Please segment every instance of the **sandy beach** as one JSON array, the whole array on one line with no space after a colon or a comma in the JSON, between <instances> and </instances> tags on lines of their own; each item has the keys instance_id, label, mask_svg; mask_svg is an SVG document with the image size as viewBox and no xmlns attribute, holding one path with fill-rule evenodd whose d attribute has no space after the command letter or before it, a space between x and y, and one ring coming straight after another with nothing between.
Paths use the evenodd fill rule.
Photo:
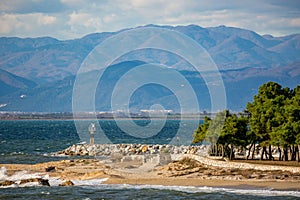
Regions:
<instances>
[{"instance_id":1,"label":"sandy beach","mask_svg":"<svg viewBox=\"0 0 300 200\"><path fill-rule=\"evenodd\" d=\"M148 163L144 164L136 160L122 161L123 162L116 161L112 162L106 161L102 161L95 159L76 159L72 160L67 160L28 165L30 164L0 164L0 167L6 167L8 177L25 170L29 173L38 173L45 177L57 178L63 181L106 179L102 184L122 184L153 185L178 186L199 186L240 188L245 189L251 189L262 188L280 190L287 190L300 191L300 174L281 171L266 171L252 170L224 169L210 166L204 166L200 163L192 159L186 159L179 161L174 161L168 164L160 166L152 166Z\"/></svg>"}]
</instances>

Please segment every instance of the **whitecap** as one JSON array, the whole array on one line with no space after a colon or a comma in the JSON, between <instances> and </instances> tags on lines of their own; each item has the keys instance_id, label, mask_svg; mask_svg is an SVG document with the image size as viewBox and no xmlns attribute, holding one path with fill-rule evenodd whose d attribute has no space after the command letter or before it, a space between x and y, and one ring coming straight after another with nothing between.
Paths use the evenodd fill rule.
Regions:
<instances>
[{"instance_id":1,"label":"whitecap","mask_svg":"<svg viewBox=\"0 0 300 200\"><path fill-rule=\"evenodd\" d=\"M194 186L174 186L152 185L141 185L119 184L102 184L97 186L98 182L97 184L92 184L92 182L88 183L88 181L84 184L78 184L78 183L75 185L89 186L93 186L94 189L96 185L98 190L99 189L119 190L126 189L150 189L165 190L169 190L190 193L213 193L230 194L234 194L247 195L267 197L276 196L289 196L300 197L300 191L283 191L268 189L248 189L228 188L216 187L200 186L202 187Z\"/></svg>"},{"instance_id":2,"label":"whitecap","mask_svg":"<svg viewBox=\"0 0 300 200\"><path fill-rule=\"evenodd\" d=\"M108 180L108 178L101 178L103 179L99 179L83 180L73 180L71 181L75 184L74 185L78 186L76 185L81 186L93 186L100 185L104 182Z\"/></svg>"},{"instance_id":3,"label":"whitecap","mask_svg":"<svg viewBox=\"0 0 300 200\"><path fill-rule=\"evenodd\" d=\"M1 167L0 170L0 180L6 180L7 178L7 169L5 167Z\"/></svg>"}]
</instances>

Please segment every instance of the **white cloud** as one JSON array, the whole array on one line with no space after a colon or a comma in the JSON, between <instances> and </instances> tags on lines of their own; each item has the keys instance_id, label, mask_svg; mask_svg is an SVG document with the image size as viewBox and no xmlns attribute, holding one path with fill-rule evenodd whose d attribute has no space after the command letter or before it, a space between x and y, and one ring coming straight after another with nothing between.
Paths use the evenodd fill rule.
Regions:
<instances>
[{"instance_id":1,"label":"white cloud","mask_svg":"<svg viewBox=\"0 0 300 200\"><path fill-rule=\"evenodd\" d=\"M53 29L54 28L58 27L56 21L57 23L57 19L56 17L45 14L37 13L33 13L29 14L8 14L0 15L0 34L9 36L12 32L15 35L22 37L27 37L46 36L50 34Z\"/></svg>"},{"instance_id":2,"label":"white cloud","mask_svg":"<svg viewBox=\"0 0 300 200\"><path fill-rule=\"evenodd\" d=\"M70 14L69 17L70 18L67 24L71 26L70 27L72 31L80 33L85 30L96 31L97 31L101 30L102 26L102 19L99 17L95 17L95 16L88 13L80 13L74 12Z\"/></svg>"},{"instance_id":3,"label":"white cloud","mask_svg":"<svg viewBox=\"0 0 300 200\"><path fill-rule=\"evenodd\" d=\"M10 34L14 28L12 25L13 23L15 27L17 23L17 20L15 15L13 15L5 14L0 16L0 25L1 23L0 29L0 33L4 35Z\"/></svg>"},{"instance_id":4,"label":"white cloud","mask_svg":"<svg viewBox=\"0 0 300 200\"><path fill-rule=\"evenodd\" d=\"M38 23L42 25L47 25L52 24L56 22L56 17L47 15L40 15L38 18Z\"/></svg>"},{"instance_id":5,"label":"white cloud","mask_svg":"<svg viewBox=\"0 0 300 200\"><path fill-rule=\"evenodd\" d=\"M107 15L109 16L104 16L103 18L103 22L106 23L111 23L115 21L117 16L115 15L117 14L112 13L114 14Z\"/></svg>"},{"instance_id":6,"label":"white cloud","mask_svg":"<svg viewBox=\"0 0 300 200\"><path fill-rule=\"evenodd\" d=\"M300 9L294 1L290 0L270 0L262 1L258 0L246 1L240 1L230 0L224 1L212 0L208 1L188 0L146 0L116 0L112 1L108 0L97 1L87 0L53 0L50 5L48 0L28 0L25 4L23 0L2 0L0 7L0 34L3 36L10 36L33 37L47 35L63 39L78 37L82 37L86 34L94 32L115 31L125 28L134 27L147 24L174 25L179 25L196 24L204 27L208 27L221 25L234 26L245 28L256 31L263 34L270 33L268 34L282 35L300 32Z\"/></svg>"},{"instance_id":7,"label":"white cloud","mask_svg":"<svg viewBox=\"0 0 300 200\"><path fill-rule=\"evenodd\" d=\"M290 26L300 27L300 17L298 18L290 19L289 22Z\"/></svg>"}]
</instances>

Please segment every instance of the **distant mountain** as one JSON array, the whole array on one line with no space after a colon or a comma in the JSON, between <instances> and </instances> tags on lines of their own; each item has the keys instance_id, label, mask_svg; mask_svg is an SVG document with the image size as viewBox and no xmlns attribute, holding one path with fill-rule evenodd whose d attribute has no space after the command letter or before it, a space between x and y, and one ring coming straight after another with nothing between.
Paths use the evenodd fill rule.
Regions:
<instances>
[{"instance_id":1,"label":"distant mountain","mask_svg":"<svg viewBox=\"0 0 300 200\"><path fill-rule=\"evenodd\" d=\"M222 76L224 81L227 95L227 100L228 108L232 109L237 111L245 109L246 103L252 101L255 94L257 94L258 89L262 84L267 82L272 81L276 82L280 84L284 87L294 88L300 84L300 63L295 63L290 65L271 68L246 68L242 69L221 71Z\"/></svg>"},{"instance_id":2,"label":"distant mountain","mask_svg":"<svg viewBox=\"0 0 300 200\"><path fill-rule=\"evenodd\" d=\"M176 26L178 27L164 26L164 27L184 33L195 40L205 48L210 54L220 69L235 69L249 67L260 67L265 68L279 66L283 66L291 63L300 61L300 43L300 34L298 34L282 37L267 37L259 35L252 31L236 28L222 26L210 28L204 28L194 25L187 26ZM75 75L80 65L83 60L93 48L105 39L119 32L112 33L99 33L91 34L79 39L62 41L50 37L36 38L7 38L9 37L0 38L0 68L17 75L34 81L38 83L53 82L51 81L60 80L71 75ZM170 63L174 62L174 56L170 55L166 56L163 52L152 54L154 53L145 52L151 55L135 54L135 60L141 60L148 62L154 59L163 63Z\"/></svg>"},{"instance_id":3,"label":"distant mountain","mask_svg":"<svg viewBox=\"0 0 300 200\"><path fill-rule=\"evenodd\" d=\"M28 38L4 37L0 38L0 104L8 104L4 107L0 107L0 110L23 111L46 111L50 112L63 111L72 111L72 91L76 73L85 57L89 54L92 49L107 38L119 32L97 33L88 35L78 39L62 41L50 37L34 38ZM243 29L223 26L207 28L194 25L173 27L169 26L162 27L178 31L192 38L204 47L209 53L220 69L226 88L228 105L230 109L241 110L245 108L245 104L250 101L260 85L267 81L276 81L284 86L293 87L300 83L300 34L278 37L274 37L270 35L260 35L252 31ZM97 90L96 101L97 110L110 110L110 97L112 88L120 76L126 71L141 64L155 61L170 66L184 75L190 82L196 91L199 91L198 97L201 101L201 109L210 109L210 97L205 83L199 74L192 72L185 61L169 53L155 50L144 50L130 53L117 62L106 75L104 79L106 87ZM178 109L178 102L168 89L154 85L148 85L138 90L131 99L132 107L136 110L147 108L154 103L162 103L166 108L174 110ZM130 59L130 62L122 62ZM159 27L155 25L146 25Z\"/></svg>"},{"instance_id":4,"label":"distant mountain","mask_svg":"<svg viewBox=\"0 0 300 200\"><path fill-rule=\"evenodd\" d=\"M251 101L257 92L259 86L268 81L275 81L281 84L285 87L289 87L293 88L299 83L300 77L300 63L295 64L282 67L259 69L261 68L250 68L227 70L220 71L223 79L227 97L227 102L228 106L231 110L240 111L244 109L247 102ZM49 84L38 86L34 88L27 88L21 89L14 93L0 97L0 103L7 103L6 107L0 108L0 110L27 111L28 112L36 111L43 112L59 112L72 111L72 93L75 76L71 76L62 80ZM130 101L131 110L136 112L142 109L149 109L151 105L159 103L167 109L173 110L176 112L180 112L179 102L171 91L159 85L151 84L140 88L135 92ZM95 103L97 111L107 111L111 110L111 98L113 90L117 82L124 73L145 63L140 61L129 61L116 64L108 68L99 83L95 97ZM190 71L179 71L189 82L196 92L201 110L210 110L211 103L209 91L205 82L198 73ZM83 74L88 83L90 74ZM89 73L99 73L95 71ZM20 97L21 93L24 97Z\"/></svg>"},{"instance_id":5,"label":"distant mountain","mask_svg":"<svg viewBox=\"0 0 300 200\"><path fill-rule=\"evenodd\" d=\"M32 81L26 79L21 77L19 77L4 70L0 69L0 96L4 96L17 91L19 90L31 88L35 87L37 84Z\"/></svg>"}]
</instances>

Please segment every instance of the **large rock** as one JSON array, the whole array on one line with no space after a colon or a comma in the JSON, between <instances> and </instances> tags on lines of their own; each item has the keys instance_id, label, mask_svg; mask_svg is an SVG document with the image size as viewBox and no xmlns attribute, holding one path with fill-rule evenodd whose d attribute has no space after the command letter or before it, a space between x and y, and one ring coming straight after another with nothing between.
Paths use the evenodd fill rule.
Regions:
<instances>
[{"instance_id":1,"label":"large rock","mask_svg":"<svg viewBox=\"0 0 300 200\"><path fill-rule=\"evenodd\" d=\"M51 167L46 167L45 170L47 172L55 172L56 170L57 169L53 166L49 166Z\"/></svg>"},{"instance_id":2,"label":"large rock","mask_svg":"<svg viewBox=\"0 0 300 200\"><path fill-rule=\"evenodd\" d=\"M76 155L81 156L89 155L92 156L109 156L115 153L121 153L124 155L132 155L137 154L135 155L156 154L164 153L177 154L200 154L207 151L205 146L183 146L165 145L161 145L155 144L157 145L125 144L92 144L94 145L86 144L75 144L62 151L55 154L60 156L60 154L72 156Z\"/></svg>"},{"instance_id":3,"label":"large rock","mask_svg":"<svg viewBox=\"0 0 300 200\"><path fill-rule=\"evenodd\" d=\"M36 182L40 185L45 186L50 186L49 181L47 179L37 178L31 178L29 179L25 179L20 181L20 185L28 183L32 183Z\"/></svg>"},{"instance_id":4,"label":"large rock","mask_svg":"<svg viewBox=\"0 0 300 200\"><path fill-rule=\"evenodd\" d=\"M9 186L15 184L15 182L14 181L4 180L5 181L0 181L0 187L3 186Z\"/></svg>"},{"instance_id":5,"label":"large rock","mask_svg":"<svg viewBox=\"0 0 300 200\"><path fill-rule=\"evenodd\" d=\"M58 185L61 186L73 186L74 184L72 181L68 180L66 181L65 181Z\"/></svg>"}]
</instances>

